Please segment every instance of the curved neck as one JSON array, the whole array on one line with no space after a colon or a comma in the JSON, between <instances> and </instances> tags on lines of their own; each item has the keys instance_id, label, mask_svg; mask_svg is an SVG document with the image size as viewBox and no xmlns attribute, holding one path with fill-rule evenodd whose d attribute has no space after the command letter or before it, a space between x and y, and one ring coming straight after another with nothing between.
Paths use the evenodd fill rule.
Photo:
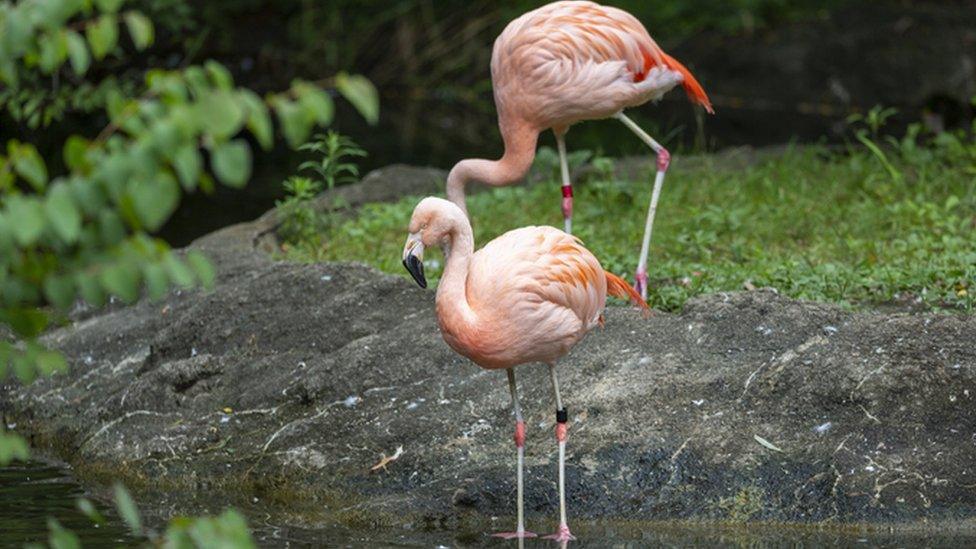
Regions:
<instances>
[{"instance_id":1,"label":"curved neck","mask_svg":"<svg viewBox=\"0 0 976 549\"><path fill-rule=\"evenodd\" d=\"M512 184L523 178L530 168L535 156L539 131L524 122L516 123L499 122L505 146L505 152L501 159L495 161L480 159L468 159L458 162L452 169L447 178L447 198L467 213L465 202L465 187L468 181L476 181L493 186L502 186Z\"/></svg>"},{"instance_id":2,"label":"curved neck","mask_svg":"<svg viewBox=\"0 0 976 549\"><path fill-rule=\"evenodd\" d=\"M466 290L467 281L470 264L474 249L473 233L470 224L466 218L455 221L455 229L448 244L444 246L445 266L443 274L438 284L436 299L436 303L439 314L443 321L456 327L475 322L476 316L467 299Z\"/></svg>"}]
</instances>

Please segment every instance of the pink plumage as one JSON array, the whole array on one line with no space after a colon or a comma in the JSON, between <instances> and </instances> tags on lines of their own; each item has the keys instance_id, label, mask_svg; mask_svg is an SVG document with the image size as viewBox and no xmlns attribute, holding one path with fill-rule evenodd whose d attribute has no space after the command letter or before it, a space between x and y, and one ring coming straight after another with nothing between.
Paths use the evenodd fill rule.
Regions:
<instances>
[{"instance_id":1,"label":"pink plumage","mask_svg":"<svg viewBox=\"0 0 976 549\"><path fill-rule=\"evenodd\" d=\"M409 234L403 253L404 264L420 285L426 287L422 259L424 250L432 246L442 247L445 254L445 268L437 289L436 310L441 333L450 347L483 368L508 370L513 399L517 402L512 367L539 361L550 366L554 389L557 385L554 364L593 328L602 323L602 314L608 294L630 299L646 310L647 304L620 278L604 271L598 260L577 238L553 227L526 227L510 231L493 240L476 252L470 223L462 210L452 202L429 196L416 205L409 226ZM516 444L524 443L524 427L517 404ZM566 426L563 417L559 438L561 446L565 443Z\"/></svg>"},{"instance_id":2,"label":"pink plumage","mask_svg":"<svg viewBox=\"0 0 976 549\"><path fill-rule=\"evenodd\" d=\"M533 10L510 22L495 42L491 62L493 90L505 152L500 160L464 159L454 166L447 179L447 197L465 211L465 185L472 180L495 186L514 184L525 175L533 162L539 133L551 128L556 135L562 169L565 230L571 232L573 195L567 166L564 137L570 126L581 121L613 117L620 119L655 151L658 157L658 175L637 271L637 289L646 298L646 259L657 198L670 157L667 151L625 116L623 110L656 100L678 85L682 85L691 100L713 113L711 102L702 87L686 67L660 49L640 21L625 11L587 1L559 1Z\"/></svg>"}]
</instances>

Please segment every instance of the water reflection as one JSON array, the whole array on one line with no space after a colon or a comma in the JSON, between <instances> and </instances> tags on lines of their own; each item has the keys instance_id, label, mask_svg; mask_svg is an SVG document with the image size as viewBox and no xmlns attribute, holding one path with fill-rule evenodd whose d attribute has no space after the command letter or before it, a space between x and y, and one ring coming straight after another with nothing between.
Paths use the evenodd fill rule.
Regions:
<instances>
[{"instance_id":1,"label":"water reflection","mask_svg":"<svg viewBox=\"0 0 976 549\"><path fill-rule=\"evenodd\" d=\"M78 535L83 546L134 546L135 542L117 516L102 505L97 506L109 522L102 525L95 525L76 508L76 499L87 495L80 485L59 468L38 462L32 462L25 464L16 464L0 469L0 547L23 547L26 543L47 541L47 517L53 517L65 527Z\"/></svg>"},{"instance_id":2,"label":"water reflection","mask_svg":"<svg viewBox=\"0 0 976 549\"><path fill-rule=\"evenodd\" d=\"M885 528L874 529L850 527L840 530L825 530L812 527L787 527L768 525L747 525L733 526L710 523L648 523L575 520L572 527L579 541L564 543L561 547L626 549L648 547L729 547L733 548L820 547L976 547L976 533L942 534L936 536L923 532L892 532ZM100 526L95 525L74 508L76 498L86 495L85 491L64 469L34 462L0 469L0 547L22 547L25 543L45 541L47 536L47 517L53 517L77 534L85 547L137 545L117 515L105 505L98 505L108 522ZM528 549L557 547L552 541L537 539L510 541L490 537L490 532L502 529L507 519L485 520L454 531L430 531L368 528L352 529L338 525L301 528L283 525L283 518L270 513L266 506L258 503L242 508L254 530L254 537L261 547L328 547L509 548ZM143 515L160 527L176 510L163 503L153 508L143 502ZM192 511L218 513L224 502L211 500L205 505L209 508ZM546 531L551 525L546 519L529 520L533 527ZM194 494L201 500L205 494Z\"/></svg>"}]
</instances>

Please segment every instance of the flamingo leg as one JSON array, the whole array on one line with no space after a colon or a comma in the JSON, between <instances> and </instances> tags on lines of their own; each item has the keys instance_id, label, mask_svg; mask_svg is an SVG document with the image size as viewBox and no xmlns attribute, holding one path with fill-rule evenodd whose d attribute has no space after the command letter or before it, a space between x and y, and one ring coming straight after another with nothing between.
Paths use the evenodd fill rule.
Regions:
<instances>
[{"instance_id":1,"label":"flamingo leg","mask_svg":"<svg viewBox=\"0 0 976 549\"><path fill-rule=\"evenodd\" d=\"M556 436L558 443L558 451L559 457L558 474L560 509L560 522L557 532L551 535L545 536L545 539L551 539L561 542L565 542L576 539L570 532L567 522L565 491L565 451L567 435L567 427L568 415L567 410L563 407L560 395L557 376L554 364L549 364L549 370L555 396L557 411Z\"/></svg>"},{"instance_id":2,"label":"flamingo leg","mask_svg":"<svg viewBox=\"0 0 976 549\"><path fill-rule=\"evenodd\" d=\"M572 184L570 179L565 141L565 132L554 131L560 160L560 164L562 183L562 210L564 217L564 229L566 233L572 234L573 195Z\"/></svg>"},{"instance_id":3,"label":"flamingo leg","mask_svg":"<svg viewBox=\"0 0 976 549\"><path fill-rule=\"evenodd\" d=\"M518 398L514 370L508 367L507 374L516 422L516 426L514 438L517 450L517 529L513 532L496 533L492 535L506 539L536 537L536 534L525 530L524 525L524 482L523 477L524 455L524 442L525 434L524 423Z\"/></svg>"},{"instance_id":4,"label":"flamingo leg","mask_svg":"<svg viewBox=\"0 0 976 549\"><path fill-rule=\"evenodd\" d=\"M647 260L655 215L666 172L670 163L670 153L659 143L651 137L634 122L621 112L613 115L632 131L657 154L657 169L653 191L647 215L643 240L636 273L635 288L646 301L647 295Z\"/></svg>"}]
</instances>

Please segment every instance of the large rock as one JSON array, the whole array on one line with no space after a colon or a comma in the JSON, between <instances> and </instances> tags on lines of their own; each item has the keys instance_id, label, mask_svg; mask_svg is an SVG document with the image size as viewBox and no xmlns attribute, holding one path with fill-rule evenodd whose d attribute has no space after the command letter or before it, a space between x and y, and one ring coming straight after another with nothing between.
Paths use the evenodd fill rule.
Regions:
<instances>
[{"instance_id":1,"label":"large rock","mask_svg":"<svg viewBox=\"0 0 976 549\"><path fill-rule=\"evenodd\" d=\"M433 314L433 292L417 289L406 278L386 275L357 264L300 264L274 261L253 246L269 228L268 220L222 230L193 244L214 257L221 273L214 292L176 292L161 301L82 315L75 324L49 333L44 342L66 352L71 373L24 388L8 386L0 395L4 416L37 447L72 464L83 479L122 478L145 495L206 487L237 501L256 495L291 508L290 520L401 524L513 513L514 453L508 395L503 374L479 369L449 350L439 336ZM701 296L677 314L658 313L648 319L625 307L610 307L605 329L594 331L560 366L564 397L572 415L567 473L572 516L638 519L701 519L905 523L972 527L976 508L976 323L971 316L852 313L832 306L788 300L769 290ZM527 421L527 503L530 516L553 515L556 505L552 399L544 366L530 365L517 370ZM401 449L398 458L374 473L370 467Z\"/></svg>"}]
</instances>

